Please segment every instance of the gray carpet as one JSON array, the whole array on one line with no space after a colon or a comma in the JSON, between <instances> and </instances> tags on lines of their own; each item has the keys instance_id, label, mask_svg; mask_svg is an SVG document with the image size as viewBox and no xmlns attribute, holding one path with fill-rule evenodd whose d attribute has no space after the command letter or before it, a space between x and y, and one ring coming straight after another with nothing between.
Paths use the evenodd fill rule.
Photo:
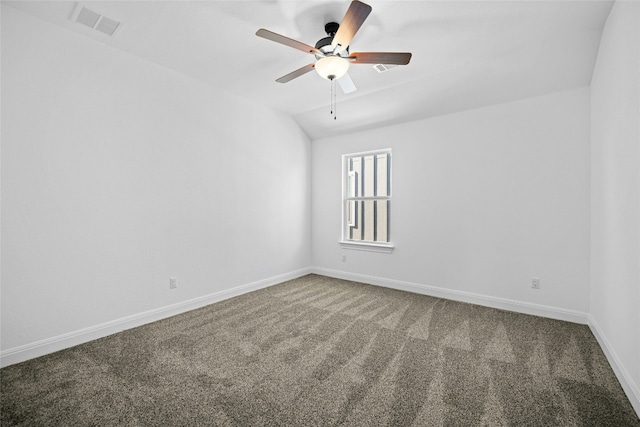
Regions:
<instances>
[{"instance_id":1,"label":"gray carpet","mask_svg":"<svg viewBox=\"0 0 640 427\"><path fill-rule=\"evenodd\" d=\"M638 419L588 327L319 276L311 275L0 370L2 426L148 425L179 426L379 426L640 426Z\"/></svg>"}]
</instances>

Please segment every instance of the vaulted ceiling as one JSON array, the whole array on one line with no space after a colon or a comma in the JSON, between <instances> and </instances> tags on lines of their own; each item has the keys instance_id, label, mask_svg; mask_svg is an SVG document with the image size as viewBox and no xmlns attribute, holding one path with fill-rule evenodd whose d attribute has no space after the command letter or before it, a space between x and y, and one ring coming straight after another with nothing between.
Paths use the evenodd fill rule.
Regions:
<instances>
[{"instance_id":1,"label":"vaulted ceiling","mask_svg":"<svg viewBox=\"0 0 640 427\"><path fill-rule=\"evenodd\" d=\"M303 52L255 36L256 29L265 28L311 45L324 36L324 24L332 21L341 22L350 1L266 1L92 1L83 3L86 7L123 24L113 38L71 20L76 1L5 2L25 12L212 85L241 97L250 99L291 115L312 139L419 119L589 85L603 27L612 5L609 1L365 1L374 9L351 43L351 51L411 51L413 55L410 65L393 67L381 74L370 65L352 65L349 73L358 90L346 95L337 90L337 121L329 113L330 83L312 72L285 84L277 83L276 79L314 60Z\"/></svg>"}]
</instances>

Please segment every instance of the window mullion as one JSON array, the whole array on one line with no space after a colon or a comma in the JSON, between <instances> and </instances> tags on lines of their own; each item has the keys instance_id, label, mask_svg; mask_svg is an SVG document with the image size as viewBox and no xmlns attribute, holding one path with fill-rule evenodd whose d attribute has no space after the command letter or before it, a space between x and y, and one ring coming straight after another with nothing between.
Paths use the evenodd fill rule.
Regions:
<instances>
[{"instance_id":1,"label":"window mullion","mask_svg":"<svg viewBox=\"0 0 640 427\"><path fill-rule=\"evenodd\" d=\"M350 201L352 200L357 201L361 201L374 200L372 201L381 200L391 200L391 196L371 196L367 197L346 197L345 200Z\"/></svg>"}]
</instances>

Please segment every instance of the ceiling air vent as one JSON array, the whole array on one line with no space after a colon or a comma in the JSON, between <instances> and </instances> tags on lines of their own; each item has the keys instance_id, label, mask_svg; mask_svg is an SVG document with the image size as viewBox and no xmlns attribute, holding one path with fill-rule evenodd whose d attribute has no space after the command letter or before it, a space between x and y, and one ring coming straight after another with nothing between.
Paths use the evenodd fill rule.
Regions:
<instances>
[{"instance_id":1,"label":"ceiling air vent","mask_svg":"<svg viewBox=\"0 0 640 427\"><path fill-rule=\"evenodd\" d=\"M389 69L382 64L377 64L373 66L374 69L380 73L387 71Z\"/></svg>"},{"instance_id":2,"label":"ceiling air vent","mask_svg":"<svg viewBox=\"0 0 640 427\"><path fill-rule=\"evenodd\" d=\"M106 17L96 12L89 9L78 3L75 8L71 18L72 21L82 24L109 36L114 36L121 27L121 23Z\"/></svg>"},{"instance_id":3,"label":"ceiling air vent","mask_svg":"<svg viewBox=\"0 0 640 427\"><path fill-rule=\"evenodd\" d=\"M373 68L380 73L382 73L387 71L390 69L395 67L397 65L389 64L377 64L373 65Z\"/></svg>"}]
</instances>

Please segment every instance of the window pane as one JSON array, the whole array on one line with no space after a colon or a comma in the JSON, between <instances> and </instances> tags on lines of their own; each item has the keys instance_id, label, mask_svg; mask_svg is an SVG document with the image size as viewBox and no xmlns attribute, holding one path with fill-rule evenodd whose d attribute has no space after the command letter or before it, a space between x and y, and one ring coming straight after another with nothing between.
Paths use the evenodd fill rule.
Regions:
<instances>
[{"instance_id":1,"label":"window pane","mask_svg":"<svg viewBox=\"0 0 640 427\"><path fill-rule=\"evenodd\" d=\"M375 173L374 160L375 160L373 155L363 157L364 162L363 167L363 177L362 182L363 186L362 193L365 197L371 197L375 195L374 191L375 187L374 180L375 182Z\"/></svg>"},{"instance_id":2,"label":"window pane","mask_svg":"<svg viewBox=\"0 0 640 427\"><path fill-rule=\"evenodd\" d=\"M385 243L389 242L388 221L388 215L390 202L386 200L368 200L364 201L346 201L348 228L348 238L352 240L371 242L380 242Z\"/></svg>"},{"instance_id":3,"label":"window pane","mask_svg":"<svg viewBox=\"0 0 640 427\"><path fill-rule=\"evenodd\" d=\"M360 206L361 202L357 201L347 201L347 209L351 209L351 212L353 221L348 224L349 239L354 240L362 240L361 225L361 221L360 214L361 210Z\"/></svg>"},{"instance_id":4,"label":"window pane","mask_svg":"<svg viewBox=\"0 0 640 427\"><path fill-rule=\"evenodd\" d=\"M357 201L350 200L352 201L347 201L347 218L348 226L353 227L357 226L356 202Z\"/></svg>"},{"instance_id":5,"label":"window pane","mask_svg":"<svg viewBox=\"0 0 640 427\"><path fill-rule=\"evenodd\" d=\"M362 159L359 157L354 157L350 162L349 168L349 172L353 174L353 194L349 197L358 197L362 196Z\"/></svg>"},{"instance_id":6,"label":"window pane","mask_svg":"<svg viewBox=\"0 0 640 427\"><path fill-rule=\"evenodd\" d=\"M389 202L385 200L377 200L376 203L376 241L385 243L389 241L388 230L388 222Z\"/></svg>"},{"instance_id":7,"label":"window pane","mask_svg":"<svg viewBox=\"0 0 640 427\"><path fill-rule=\"evenodd\" d=\"M358 176L357 172L353 171L352 171L348 173L347 192L347 196L350 197L357 197L357 182Z\"/></svg>"},{"instance_id":8,"label":"window pane","mask_svg":"<svg viewBox=\"0 0 640 427\"><path fill-rule=\"evenodd\" d=\"M388 181L388 156L385 152L385 154L380 154L376 156L376 166L377 172L376 176L377 180L376 190L376 196L389 196L388 189L389 188Z\"/></svg>"},{"instance_id":9,"label":"window pane","mask_svg":"<svg viewBox=\"0 0 640 427\"><path fill-rule=\"evenodd\" d=\"M363 207L363 215L362 219L364 236L363 234L363 240L368 241L374 241L375 212L374 207L374 200L368 200L366 201L362 201Z\"/></svg>"}]
</instances>

